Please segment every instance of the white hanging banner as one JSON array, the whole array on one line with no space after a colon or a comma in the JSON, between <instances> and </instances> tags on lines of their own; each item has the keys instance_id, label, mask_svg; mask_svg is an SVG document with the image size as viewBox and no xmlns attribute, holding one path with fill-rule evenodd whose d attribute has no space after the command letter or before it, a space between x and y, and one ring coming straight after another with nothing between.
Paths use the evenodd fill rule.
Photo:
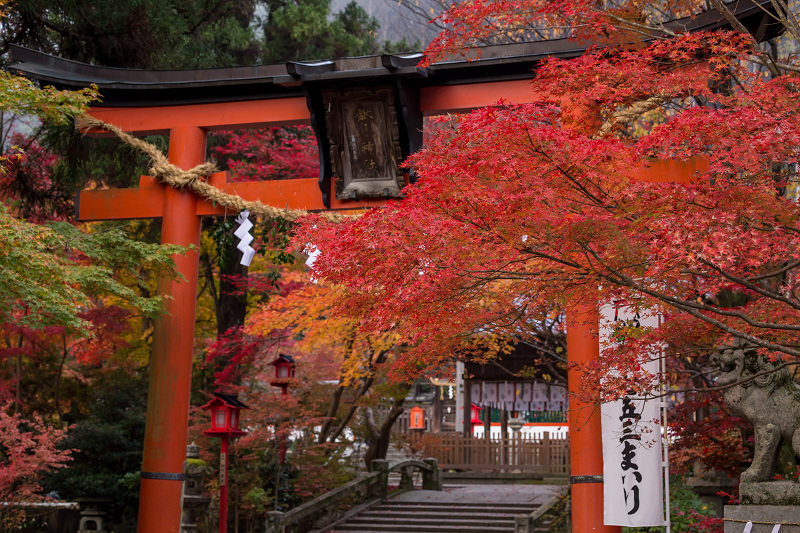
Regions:
<instances>
[{"instance_id":1,"label":"white hanging banner","mask_svg":"<svg viewBox=\"0 0 800 533\"><path fill-rule=\"evenodd\" d=\"M533 383L532 400L537 406L536 409L542 410L546 409L547 405L547 401L549 400L547 384L540 382Z\"/></svg>"},{"instance_id":2,"label":"white hanging banner","mask_svg":"<svg viewBox=\"0 0 800 533\"><path fill-rule=\"evenodd\" d=\"M502 405L513 404L515 398L514 391L514 384L506 382L497 384L497 392L498 402ZM508 410L514 410L513 409L505 409Z\"/></svg>"},{"instance_id":3,"label":"white hanging banner","mask_svg":"<svg viewBox=\"0 0 800 533\"><path fill-rule=\"evenodd\" d=\"M647 401L633 395L601 405L604 494L604 524L634 527L665 525L664 511L660 411L658 401L652 399ZM600 312L600 341L602 350L615 330L614 325L620 321L644 327L658 327L658 316L638 316L635 311L624 306L605 306ZM659 372L658 354L649 354L641 354L640 365L648 372L655 375Z\"/></svg>"},{"instance_id":4,"label":"white hanging banner","mask_svg":"<svg viewBox=\"0 0 800 533\"><path fill-rule=\"evenodd\" d=\"M481 405L483 400L482 395L482 382L470 382L471 389L470 390L472 404L473 403Z\"/></svg>"},{"instance_id":5,"label":"white hanging banner","mask_svg":"<svg viewBox=\"0 0 800 533\"><path fill-rule=\"evenodd\" d=\"M498 402L497 393L497 383L487 383L483 382L482 391L481 404L485 406L487 405L496 407Z\"/></svg>"},{"instance_id":6,"label":"white hanging banner","mask_svg":"<svg viewBox=\"0 0 800 533\"><path fill-rule=\"evenodd\" d=\"M547 403L547 409L551 411L567 411L567 389L561 386L551 386L550 389L549 401Z\"/></svg>"},{"instance_id":7,"label":"white hanging banner","mask_svg":"<svg viewBox=\"0 0 800 533\"><path fill-rule=\"evenodd\" d=\"M558 385L549 385L543 382L525 382L521 383L472 381L471 386L471 396L473 402L483 407L488 407L510 411L559 411L564 413L568 411L568 400L566 387Z\"/></svg>"}]
</instances>

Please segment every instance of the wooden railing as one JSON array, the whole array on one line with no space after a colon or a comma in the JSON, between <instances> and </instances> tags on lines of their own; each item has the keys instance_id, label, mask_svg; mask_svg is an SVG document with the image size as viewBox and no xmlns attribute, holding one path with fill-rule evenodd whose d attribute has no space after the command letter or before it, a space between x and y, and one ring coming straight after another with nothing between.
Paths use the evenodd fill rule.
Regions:
<instances>
[{"instance_id":1,"label":"wooden railing","mask_svg":"<svg viewBox=\"0 0 800 533\"><path fill-rule=\"evenodd\" d=\"M510 434L506 437L483 438L467 437L457 434L426 434L413 438L412 446L425 456L436 458L441 469L490 471L507 470L546 474L569 474L569 436L552 436L545 431L540 437L525 433Z\"/></svg>"}]
</instances>

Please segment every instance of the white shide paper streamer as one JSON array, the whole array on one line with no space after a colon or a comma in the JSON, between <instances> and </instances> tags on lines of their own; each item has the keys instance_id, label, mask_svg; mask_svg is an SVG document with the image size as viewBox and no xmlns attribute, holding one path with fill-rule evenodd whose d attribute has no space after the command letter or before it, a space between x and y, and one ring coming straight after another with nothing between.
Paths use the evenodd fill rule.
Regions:
<instances>
[{"instance_id":1,"label":"white shide paper streamer","mask_svg":"<svg viewBox=\"0 0 800 533\"><path fill-rule=\"evenodd\" d=\"M256 251L250 244L255 238L248 232L254 227L253 223L249 220L250 211L244 210L239 215L235 221L240 224L239 228L233 234L240 239L240 241L237 247L243 254L239 264L246 266L249 266L254 256Z\"/></svg>"}]
</instances>

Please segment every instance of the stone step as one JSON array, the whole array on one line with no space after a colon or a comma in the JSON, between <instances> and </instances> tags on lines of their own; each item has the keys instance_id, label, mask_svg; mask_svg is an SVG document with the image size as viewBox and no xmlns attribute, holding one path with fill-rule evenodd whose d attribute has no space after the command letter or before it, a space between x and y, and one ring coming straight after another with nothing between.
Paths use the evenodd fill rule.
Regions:
<instances>
[{"instance_id":1,"label":"stone step","mask_svg":"<svg viewBox=\"0 0 800 533\"><path fill-rule=\"evenodd\" d=\"M514 533L515 516L532 512L539 506L512 503L480 504L457 502L411 502L390 500L367 509L335 528L332 532L365 533Z\"/></svg>"},{"instance_id":2,"label":"stone step","mask_svg":"<svg viewBox=\"0 0 800 533\"><path fill-rule=\"evenodd\" d=\"M359 515L347 521L354 524L395 525L421 525L435 523L440 521L444 521L449 525L457 526L462 525L468 526L477 523L490 526L504 526L514 523L514 518L487 518L479 520L472 520L467 518L457 517L450 515L436 515L427 517L423 516L417 517L400 517L384 516L380 517L372 516L363 516Z\"/></svg>"},{"instance_id":3,"label":"stone step","mask_svg":"<svg viewBox=\"0 0 800 533\"><path fill-rule=\"evenodd\" d=\"M331 533L338 533L342 532L353 533L456 533L514 533L514 525L503 527L476 525L465 526L463 525L454 526L447 524L436 525L426 524L418 526L404 525L384 525L380 526L358 525L352 525L348 522L335 528Z\"/></svg>"},{"instance_id":4,"label":"stone step","mask_svg":"<svg viewBox=\"0 0 800 533\"><path fill-rule=\"evenodd\" d=\"M461 523L480 523L489 521L508 522L513 522L516 516L527 515L531 513L497 514L492 514L486 513L465 515L449 513L379 513L370 512L366 513L359 513L355 518L369 520L375 520L382 521L394 519L399 520L415 520L422 519L427 520L432 523L436 523L442 520L449 521L457 521Z\"/></svg>"},{"instance_id":5,"label":"stone step","mask_svg":"<svg viewBox=\"0 0 800 533\"><path fill-rule=\"evenodd\" d=\"M509 514L527 514L538 508L538 505L499 504L476 505L445 503L428 503L424 504L408 502L396 503L384 503L371 507L369 511L402 512L431 512L454 513L462 514L469 513L489 513L494 514L498 513Z\"/></svg>"},{"instance_id":6,"label":"stone step","mask_svg":"<svg viewBox=\"0 0 800 533\"><path fill-rule=\"evenodd\" d=\"M364 510L333 528L329 533L513 533L515 529L515 518L520 515L528 515L539 508L538 504L521 502L511 503L489 503L479 498L480 503L476 503L475 495L471 495L463 501L446 501L450 498L459 499L453 495L443 493L431 495L424 493L413 494L400 496L410 500L385 500ZM413 501L414 497L425 498L425 501Z\"/></svg>"},{"instance_id":7,"label":"stone step","mask_svg":"<svg viewBox=\"0 0 800 533\"><path fill-rule=\"evenodd\" d=\"M535 509L530 509L506 511L506 510L493 512L486 509L481 510L447 509L421 509L417 510L405 509L401 510L380 508L372 508L361 513L362 515L377 516L392 516L403 517L426 516L454 516L471 520L478 520L493 517L498 517L504 519L512 518L518 515L526 515L531 513Z\"/></svg>"},{"instance_id":8,"label":"stone step","mask_svg":"<svg viewBox=\"0 0 800 533\"><path fill-rule=\"evenodd\" d=\"M491 502L481 503L458 501L442 501L433 499L429 500L393 500L384 500L380 505L403 506L438 506L443 505L447 506L468 508L479 507L503 508L512 507L538 507L539 504L534 503L514 502Z\"/></svg>"},{"instance_id":9,"label":"stone step","mask_svg":"<svg viewBox=\"0 0 800 533\"><path fill-rule=\"evenodd\" d=\"M366 510L359 514L358 517L391 518L419 518L434 519L443 517L448 517L448 519L455 517L463 521L490 520L497 519L495 520L513 521L515 516L522 514L531 514L529 513L492 513L488 512L474 513L449 512L421 511Z\"/></svg>"}]
</instances>

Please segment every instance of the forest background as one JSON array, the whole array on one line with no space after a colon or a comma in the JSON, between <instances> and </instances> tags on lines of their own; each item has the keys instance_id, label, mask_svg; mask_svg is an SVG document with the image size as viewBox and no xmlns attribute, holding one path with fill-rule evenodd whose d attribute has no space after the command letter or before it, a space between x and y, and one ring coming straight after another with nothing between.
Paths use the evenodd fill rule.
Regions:
<instances>
[{"instance_id":1,"label":"forest background","mask_svg":"<svg viewBox=\"0 0 800 533\"><path fill-rule=\"evenodd\" d=\"M616 2L599 11L595 2L473 1L458 3L438 22L450 28L429 49L429 62L483 44L565 36L597 38L611 46L576 60L544 62L533 88L548 96L548 105L497 107L441 122L413 164L423 178L404 201L335 228L316 221L299 228L295 243L329 243L313 268L331 284L311 283L298 258L285 250L294 229L279 221L260 221L262 253L249 273L236 266L229 219L206 220L203 246L195 406L219 386L271 401L253 401L252 420L293 420L323 428L292 466L276 489L275 440L269 431L254 432L239 443L237 510L246 521L274 504L289 505L347 477L336 441L349 425L367 442L367 458L385 451L385 429L400 408L409 379L453 354L470 355L476 334L495 340L542 344L543 334L561 341L566 302L639 298L643 309L658 309L671 319L661 331L628 332L628 342L587 372L596 379L587 394L609 398L653 380L638 372L634 353L665 345L670 349L669 382L686 395L674 418L676 466L689 471L697 459L736 476L748 453L747 429L721 411L719 395L691 393L714 389L712 357L717 348L737 337L761 348L773 372L792 372L796 356L797 208L790 198L796 179L794 56L798 27L793 12L779 0L768 21L786 30L784 37L760 45L752 34L674 36L661 22L702 9L728 10L722 2ZM10 250L6 264L23 273L41 264L63 269L50 279L76 279L59 294L47 293L48 284L10 283L4 292L3 393L9 401L4 426L39 435L39 445L22 450L8 437L5 470L13 495L55 490L63 499L94 492L115 495L115 519L123 523L135 510L151 321L159 306L153 299L154 269L134 257L145 255L169 273L168 251L122 243L157 243L157 223L87 227L92 238L111 239L122 253L111 257L64 226L22 224L68 220L75 191L88 187L133 185L146 162L112 141L82 139L53 112L42 128L13 128L4 114L5 171L2 181ZM396 46L375 41L375 22L353 4L331 17L327 1L290 3L212 2L163 10L158 2L132 2L105 8L88 3L19 2L9 7L3 23L7 40L81 61L124 67L155 68L207 67L373 53ZM307 129L299 128L227 133L210 139L210 156L242 178L271 179L316 175L315 144ZM691 184L640 184L614 169L635 167L653 156L685 158L704 155L710 166ZM304 380L286 403L276 402L261 378L278 349L294 352ZM45 450L34 470L52 465L55 474L43 480L14 469L33 448ZM629 380L600 382L608 368L618 368ZM489 260L476 252L488 246L504 252ZM782 474L796 476L795 464L788 460ZM242 330L248 306L259 309ZM213 460L213 443L206 443L207 459ZM3 108L26 111L11 100ZM81 315L68 312L81 300ZM63 111L74 114L85 100ZM391 362L395 379L385 379Z\"/></svg>"}]
</instances>

